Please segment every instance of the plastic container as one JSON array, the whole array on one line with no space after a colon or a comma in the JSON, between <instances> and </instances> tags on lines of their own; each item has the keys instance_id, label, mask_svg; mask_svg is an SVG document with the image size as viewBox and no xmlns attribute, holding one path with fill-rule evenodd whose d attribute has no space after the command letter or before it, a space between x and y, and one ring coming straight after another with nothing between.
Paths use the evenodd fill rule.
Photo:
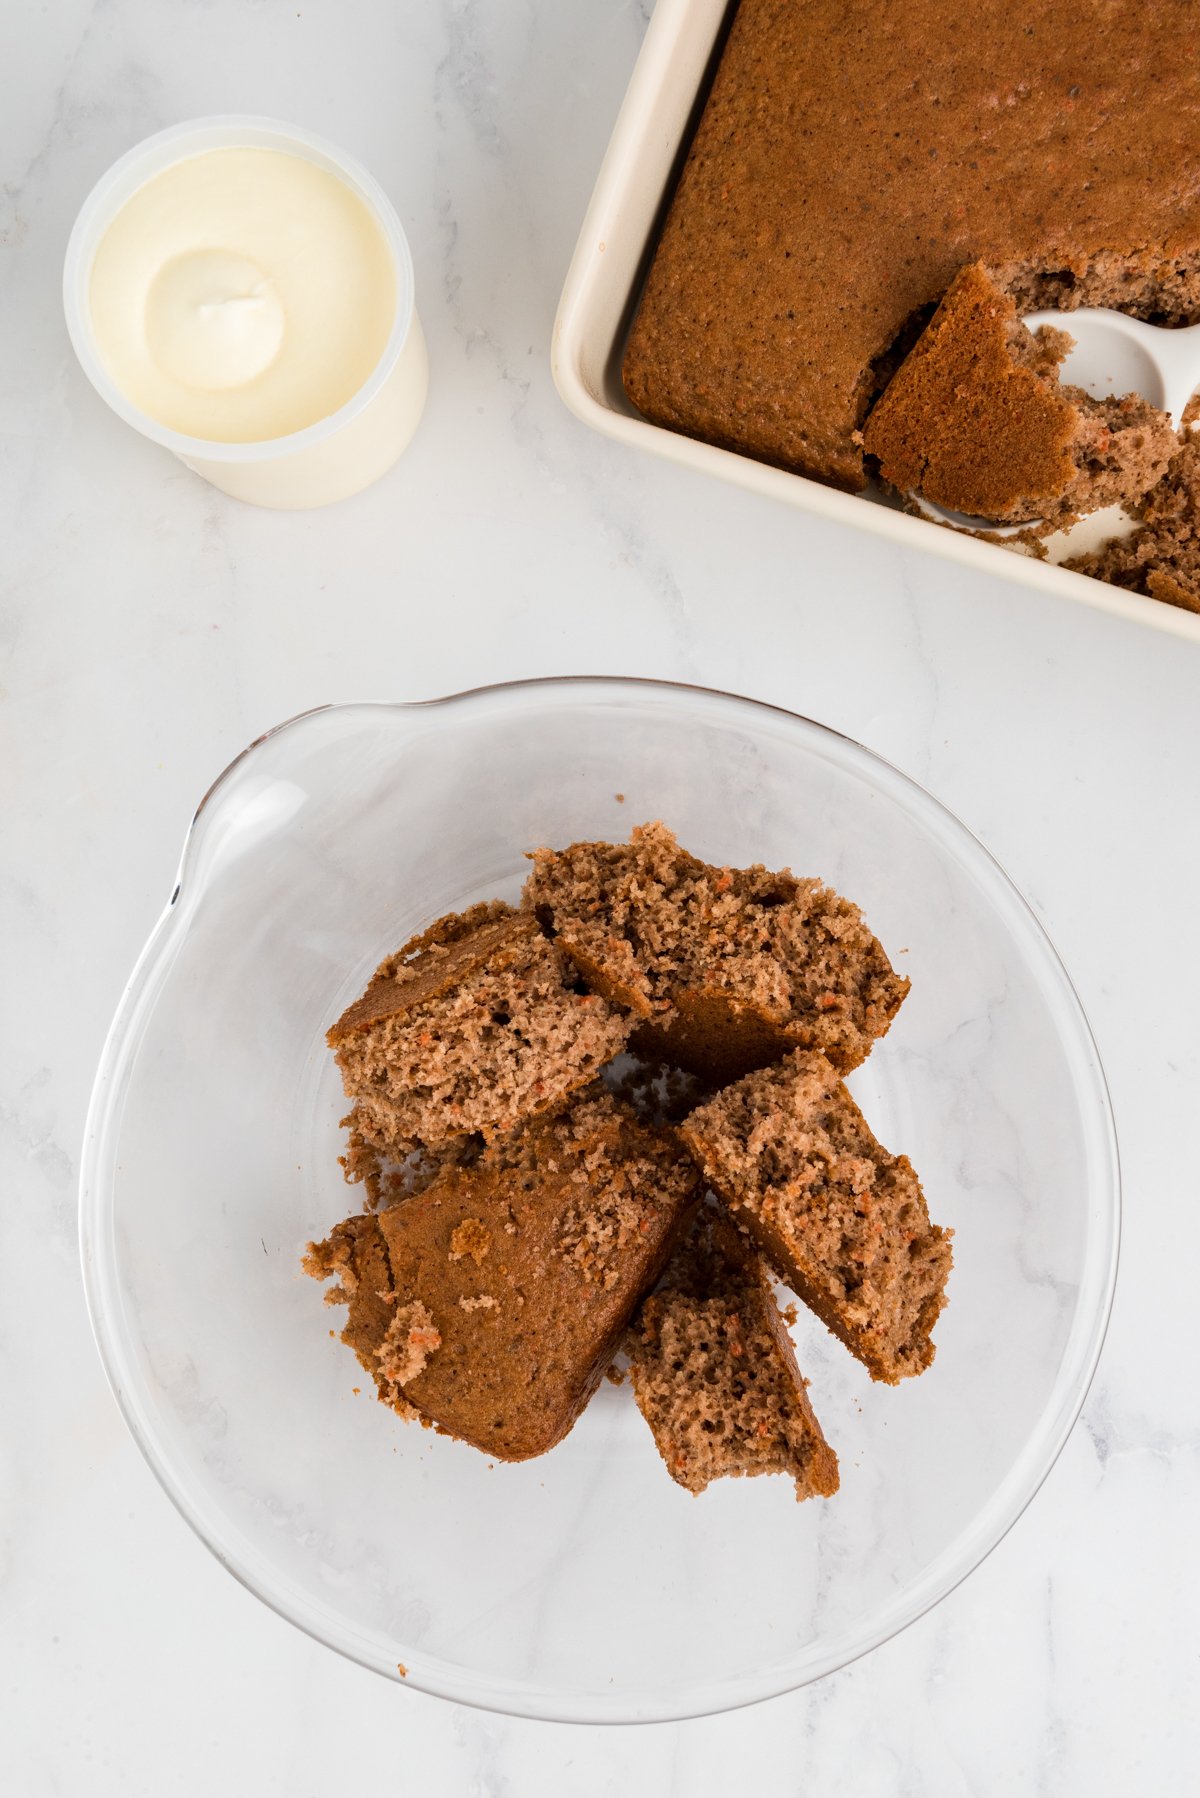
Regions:
<instances>
[{"instance_id":1,"label":"plastic container","mask_svg":"<svg viewBox=\"0 0 1200 1798\"><path fill-rule=\"evenodd\" d=\"M174 452L189 468L226 493L251 503L283 510L319 506L347 498L374 482L399 458L415 432L423 410L429 380L426 348L415 306L412 261L404 231L387 195L367 170L335 146L301 128L254 116L230 115L184 122L143 141L115 163L92 189L79 214L69 240L64 267L64 306L71 342L87 377L115 413L140 433ZM111 377L101 357L92 326L89 297L92 264L101 239L117 213L144 184L178 162L214 149L259 148L299 155L341 180L362 200L377 221L392 254L396 283L396 311L387 345L369 379L341 409L301 431L263 441L227 443L188 436L158 422L131 403Z\"/></svg>"}]
</instances>

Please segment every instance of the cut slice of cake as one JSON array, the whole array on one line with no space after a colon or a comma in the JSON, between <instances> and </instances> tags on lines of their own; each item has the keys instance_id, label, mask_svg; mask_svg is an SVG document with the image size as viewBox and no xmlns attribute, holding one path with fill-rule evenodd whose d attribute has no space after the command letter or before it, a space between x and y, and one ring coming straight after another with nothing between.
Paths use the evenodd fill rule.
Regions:
<instances>
[{"instance_id":1,"label":"cut slice of cake","mask_svg":"<svg viewBox=\"0 0 1200 1798\"><path fill-rule=\"evenodd\" d=\"M709 1207L698 1213L692 1231L674 1255L660 1286L644 1303L625 1340L634 1395L672 1478L695 1494L719 1477L783 1473L794 1479L797 1499L835 1494L839 1484L838 1463L813 1412L769 1278L756 1251L724 1218Z\"/></svg>"},{"instance_id":2,"label":"cut slice of cake","mask_svg":"<svg viewBox=\"0 0 1200 1798\"><path fill-rule=\"evenodd\" d=\"M1000 523L1037 522L1043 532L1103 506L1134 503L1161 478L1179 443L1168 417L1136 394L1097 400L1077 386L1059 384L1057 368L1074 342L1066 332L1044 327L1034 334L1020 321L1013 301L981 263L960 268L925 331L897 370L867 420L863 436L864 451L877 458L883 479L903 494L914 494L961 513Z\"/></svg>"},{"instance_id":3,"label":"cut slice of cake","mask_svg":"<svg viewBox=\"0 0 1200 1798\"><path fill-rule=\"evenodd\" d=\"M819 882L756 866L745 869L710 866L683 850L664 824L652 823L635 828L628 844L580 842L562 851L538 849L522 898L596 990L643 1021L630 1046L640 1053L684 1068L717 1086L798 1047L819 1048L844 1072L858 1065L889 1026L910 985L895 972L856 906Z\"/></svg>"},{"instance_id":4,"label":"cut slice of cake","mask_svg":"<svg viewBox=\"0 0 1200 1798\"><path fill-rule=\"evenodd\" d=\"M699 1172L673 1136L645 1126L607 1094L593 1092L575 1098L565 1111L486 1144L474 1165L447 1169L421 1191L377 1213L347 1218L324 1243L310 1245L304 1266L315 1278L337 1280L326 1300L350 1305L343 1337L377 1384L380 1398L406 1416L414 1413L502 1460L520 1460L545 1452L567 1433L605 1372L638 1301L658 1279L699 1192Z\"/></svg>"},{"instance_id":5,"label":"cut slice of cake","mask_svg":"<svg viewBox=\"0 0 1200 1798\"><path fill-rule=\"evenodd\" d=\"M749 1075L694 1111L678 1131L715 1191L761 1247L777 1273L865 1365L875 1379L891 1383L923 1371L934 1358L931 1332L945 1303L945 1286L952 1265L951 1233L931 1224L921 1186L907 1157L890 1155L878 1142L833 1067L818 1053L796 1052L777 1065Z\"/></svg>"},{"instance_id":6,"label":"cut slice of cake","mask_svg":"<svg viewBox=\"0 0 1200 1798\"><path fill-rule=\"evenodd\" d=\"M1193 324L1200 315L1200 69L1191 0L1149 5L1132 0L934 0L888 5L878 0L740 0L721 36L703 106L653 251L624 354L624 388L635 406L658 424L855 491L865 486L861 433L879 366L911 320L944 293L959 266L978 257L1019 289L1025 309L1107 305L1167 324Z\"/></svg>"},{"instance_id":7,"label":"cut slice of cake","mask_svg":"<svg viewBox=\"0 0 1200 1798\"><path fill-rule=\"evenodd\" d=\"M634 1020L618 1014L602 997L584 990L573 965L540 931L531 915L497 903L444 918L380 965L364 993L328 1032L353 1110L353 1129L358 1137L400 1161L417 1143L431 1146L476 1131L494 1135L562 1102L571 1092L586 1085L625 1044Z\"/></svg>"}]
</instances>

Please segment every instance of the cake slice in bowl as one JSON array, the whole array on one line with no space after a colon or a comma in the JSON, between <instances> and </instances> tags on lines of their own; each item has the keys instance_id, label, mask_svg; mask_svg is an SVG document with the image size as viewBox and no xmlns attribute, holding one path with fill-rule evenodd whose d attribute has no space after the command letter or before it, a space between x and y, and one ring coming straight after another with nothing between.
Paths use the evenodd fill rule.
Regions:
<instances>
[{"instance_id":1,"label":"cake slice in bowl","mask_svg":"<svg viewBox=\"0 0 1200 1798\"><path fill-rule=\"evenodd\" d=\"M879 1380L893 1384L928 1367L936 1354L931 1332L945 1303L945 1288L952 1264L951 1233L931 1223L921 1186L907 1156L893 1156L877 1141L834 1067L820 1054L798 1051L776 1065L750 1074L691 1113L679 1131L711 1186L761 1248L778 1275Z\"/></svg>"}]
</instances>

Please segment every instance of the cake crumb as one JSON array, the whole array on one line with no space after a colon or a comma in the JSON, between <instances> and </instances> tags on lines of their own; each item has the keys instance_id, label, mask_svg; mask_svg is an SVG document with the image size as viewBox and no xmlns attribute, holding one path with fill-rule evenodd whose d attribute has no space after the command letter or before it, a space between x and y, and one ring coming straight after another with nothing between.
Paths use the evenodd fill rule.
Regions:
<instances>
[{"instance_id":1,"label":"cake crumb","mask_svg":"<svg viewBox=\"0 0 1200 1798\"><path fill-rule=\"evenodd\" d=\"M301 1259L301 1266L304 1273L317 1280L324 1280L336 1275L338 1284L347 1296L338 1302L348 1302L356 1288L357 1276L352 1254L348 1247L334 1236L322 1243L309 1242Z\"/></svg>"},{"instance_id":2,"label":"cake crumb","mask_svg":"<svg viewBox=\"0 0 1200 1798\"><path fill-rule=\"evenodd\" d=\"M441 1345L441 1336L427 1307L418 1299L397 1308L391 1319L381 1344L376 1353L384 1379L394 1386L402 1386L417 1377L424 1369L430 1357Z\"/></svg>"},{"instance_id":3,"label":"cake crumb","mask_svg":"<svg viewBox=\"0 0 1200 1798\"><path fill-rule=\"evenodd\" d=\"M468 1218L456 1227L451 1237L450 1260L457 1261L469 1256L478 1266L486 1258L491 1246L490 1232L480 1218Z\"/></svg>"},{"instance_id":4,"label":"cake crumb","mask_svg":"<svg viewBox=\"0 0 1200 1798\"><path fill-rule=\"evenodd\" d=\"M639 1203L635 1193L613 1194L602 1210L572 1208L567 1214L558 1245L564 1256L575 1264L586 1280L610 1291L619 1278L619 1260L642 1226Z\"/></svg>"},{"instance_id":5,"label":"cake crumb","mask_svg":"<svg viewBox=\"0 0 1200 1798\"><path fill-rule=\"evenodd\" d=\"M408 1667L402 1662L397 1662L396 1664L398 1672L402 1678L407 1678L408 1674Z\"/></svg>"}]
</instances>

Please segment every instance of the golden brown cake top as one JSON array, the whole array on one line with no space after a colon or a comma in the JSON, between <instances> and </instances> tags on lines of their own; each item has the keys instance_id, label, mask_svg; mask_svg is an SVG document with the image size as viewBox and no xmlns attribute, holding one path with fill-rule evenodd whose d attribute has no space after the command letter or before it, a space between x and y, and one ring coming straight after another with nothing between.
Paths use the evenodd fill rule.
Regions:
<instances>
[{"instance_id":1,"label":"golden brown cake top","mask_svg":"<svg viewBox=\"0 0 1200 1798\"><path fill-rule=\"evenodd\" d=\"M526 916L517 914L482 920L460 935L435 937L438 926L416 941L422 946L407 959L391 956L376 972L364 994L346 1009L326 1035L332 1048L381 1021L414 1011L431 1000L441 997L487 964L514 959L522 944L538 936L536 924Z\"/></svg>"},{"instance_id":2,"label":"golden brown cake top","mask_svg":"<svg viewBox=\"0 0 1200 1798\"><path fill-rule=\"evenodd\" d=\"M651 270L626 357L626 387L635 403L659 422L853 488L864 484L858 430L873 392L875 367L910 321L939 300L960 266L982 259L1026 305L1110 304L1184 323L1200 313L1200 6L1184 0L978 0L966 12L956 0L742 0Z\"/></svg>"}]
</instances>

